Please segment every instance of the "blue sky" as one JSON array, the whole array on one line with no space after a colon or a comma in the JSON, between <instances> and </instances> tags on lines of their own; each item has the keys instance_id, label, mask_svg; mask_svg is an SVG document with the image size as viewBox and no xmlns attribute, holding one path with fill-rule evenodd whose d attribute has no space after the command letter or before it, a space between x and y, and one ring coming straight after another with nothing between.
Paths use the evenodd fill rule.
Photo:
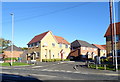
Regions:
<instances>
[{"instance_id":1,"label":"blue sky","mask_svg":"<svg viewBox=\"0 0 120 82\"><path fill-rule=\"evenodd\" d=\"M2 5L2 29L2 36L3 38L11 40L11 17L10 13L12 12L15 14L14 37L14 44L20 47L27 47L27 44L34 36L47 31L50 30L52 31L54 35L61 36L63 37L70 42L71 42L77 39L86 41L92 44L105 44L105 40L104 35L109 25L109 3L107 2L15 2L3 2ZM116 17L117 15L118 7L116 3Z\"/></svg>"}]
</instances>

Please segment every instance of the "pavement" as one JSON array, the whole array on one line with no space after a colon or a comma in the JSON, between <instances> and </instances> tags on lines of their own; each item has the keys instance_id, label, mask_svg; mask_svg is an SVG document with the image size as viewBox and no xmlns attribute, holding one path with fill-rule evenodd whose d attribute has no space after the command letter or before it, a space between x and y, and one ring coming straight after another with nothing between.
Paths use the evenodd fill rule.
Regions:
<instances>
[{"instance_id":1,"label":"pavement","mask_svg":"<svg viewBox=\"0 0 120 82\"><path fill-rule=\"evenodd\" d=\"M86 64L83 62L40 62L36 65L26 66L17 66L5 67L1 67L2 71L2 73L13 74L28 76L32 76L43 80L102 80L100 79L105 80L114 80L119 79L120 75L118 72L106 70L102 70L87 68L83 66ZM78 67L75 68L76 64ZM82 65L83 67L81 67Z\"/></svg>"}]
</instances>

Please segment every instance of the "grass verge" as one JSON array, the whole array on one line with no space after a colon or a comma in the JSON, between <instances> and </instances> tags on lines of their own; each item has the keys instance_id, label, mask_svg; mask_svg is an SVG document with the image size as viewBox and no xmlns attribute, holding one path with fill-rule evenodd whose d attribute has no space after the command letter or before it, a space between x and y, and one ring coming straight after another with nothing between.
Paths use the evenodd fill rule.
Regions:
<instances>
[{"instance_id":1,"label":"grass verge","mask_svg":"<svg viewBox=\"0 0 120 82\"><path fill-rule=\"evenodd\" d=\"M11 66L19 66L28 65L32 65L30 64L29 64L21 62L13 62L13 65ZM10 63L0 63L0 66L10 66Z\"/></svg>"},{"instance_id":2,"label":"grass verge","mask_svg":"<svg viewBox=\"0 0 120 82\"><path fill-rule=\"evenodd\" d=\"M115 66L110 65L106 65L106 70L116 71L115 70ZM105 69L104 65L99 65L98 64L97 69L104 70L105 70ZM90 64L89 67L90 68L96 69L96 65L94 64ZM120 70L120 66L118 66L118 70Z\"/></svg>"}]
</instances>

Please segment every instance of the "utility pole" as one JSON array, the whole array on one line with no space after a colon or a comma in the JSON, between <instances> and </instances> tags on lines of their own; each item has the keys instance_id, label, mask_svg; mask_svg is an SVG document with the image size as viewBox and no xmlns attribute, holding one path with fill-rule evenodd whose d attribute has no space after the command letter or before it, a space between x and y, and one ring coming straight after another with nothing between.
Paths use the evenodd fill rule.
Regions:
<instances>
[{"instance_id":1,"label":"utility pole","mask_svg":"<svg viewBox=\"0 0 120 82\"><path fill-rule=\"evenodd\" d=\"M110 0L109 2L110 8L110 20L111 34L111 49L112 47L111 51L112 49L113 59L113 66L115 63L115 69L117 73L118 71L118 66L117 59L117 55L116 42L116 30L115 17L115 5L113 4L114 2L114 0ZM113 8L114 6L114 10ZM112 17L113 17L113 18L112 19Z\"/></svg>"},{"instance_id":2,"label":"utility pole","mask_svg":"<svg viewBox=\"0 0 120 82\"><path fill-rule=\"evenodd\" d=\"M113 32L113 26L112 22L113 24L112 19L113 21L112 17L112 13L113 9L112 10L113 6L113 0L109 0L109 5L110 9L109 7L110 13L110 22L111 34L111 48L113 61L113 66L114 64L114 49L113 36L114 38L113 34L114 30Z\"/></svg>"},{"instance_id":3,"label":"utility pole","mask_svg":"<svg viewBox=\"0 0 120 82\"><path fill-rule=\"evenodd\" d=\"M12 17L12 37L11 50L11 67L13 64L13 59L12 61L13 55L13 44L14 32L14 13L10 13L10 14Z\"/></svg>"},{"instance_id":4,"label":"utility pole","mask_svg":"<svg viewBox=\"0 0 120 82\"><path fill-rule=\"evenodd\" d=\"M116 39L116 26L115 22L116 22L115 9L115 4L114 0L113 1L113 7L114 13L113 11L114 15L113 16L114 20L113 18L114 22L114 43L115 55L115 63L116 67L115 68L116 72L118 72L118 68L117 55L118 57L117 53L116 42L117 42Z\"/></svg>"}]
</instances>

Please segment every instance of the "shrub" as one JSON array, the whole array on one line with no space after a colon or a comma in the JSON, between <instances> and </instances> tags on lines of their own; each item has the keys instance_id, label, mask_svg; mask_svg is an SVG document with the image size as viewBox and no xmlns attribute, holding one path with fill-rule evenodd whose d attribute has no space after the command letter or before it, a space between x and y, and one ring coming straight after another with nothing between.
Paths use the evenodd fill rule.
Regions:
<instances>
[{"instance_id":1,"label":"shrub","mask_svg":"<svg viewBox=\"0 0 120 82\"><path fill-rule=\"evenodd\" d=\"M42 59L42 62L46 62L46 59Z\"/></svg>"},{"instance_id":2,"label":"shrub","mask_svg":"<svg viewBox=\"0 0 120 82\"><path fill-rule=\"evenodd\" d=\"M11 60L11 58L6 58L3 60ZM17 60L15 61L19 60L16 58L12 58L12 60Z\"/></svg>"},{"instance_id":3,"label":"shrub","mask_svg":"<svg viewBox=\"0 0 120 82\"><path fill-rule=\"evenodd\" d=\"M64 59L64 61L70 61L70 59Z\"/></svg>"},{"instance_id":4,"label":"shrub","mask_svg":"<svg viewBox=\"0 0 120 82\"><path fill-rule=\"evenodd\" d=\"M54 59L54 61L61 61L61 59Z\"/></svg>"}]
</instances>

